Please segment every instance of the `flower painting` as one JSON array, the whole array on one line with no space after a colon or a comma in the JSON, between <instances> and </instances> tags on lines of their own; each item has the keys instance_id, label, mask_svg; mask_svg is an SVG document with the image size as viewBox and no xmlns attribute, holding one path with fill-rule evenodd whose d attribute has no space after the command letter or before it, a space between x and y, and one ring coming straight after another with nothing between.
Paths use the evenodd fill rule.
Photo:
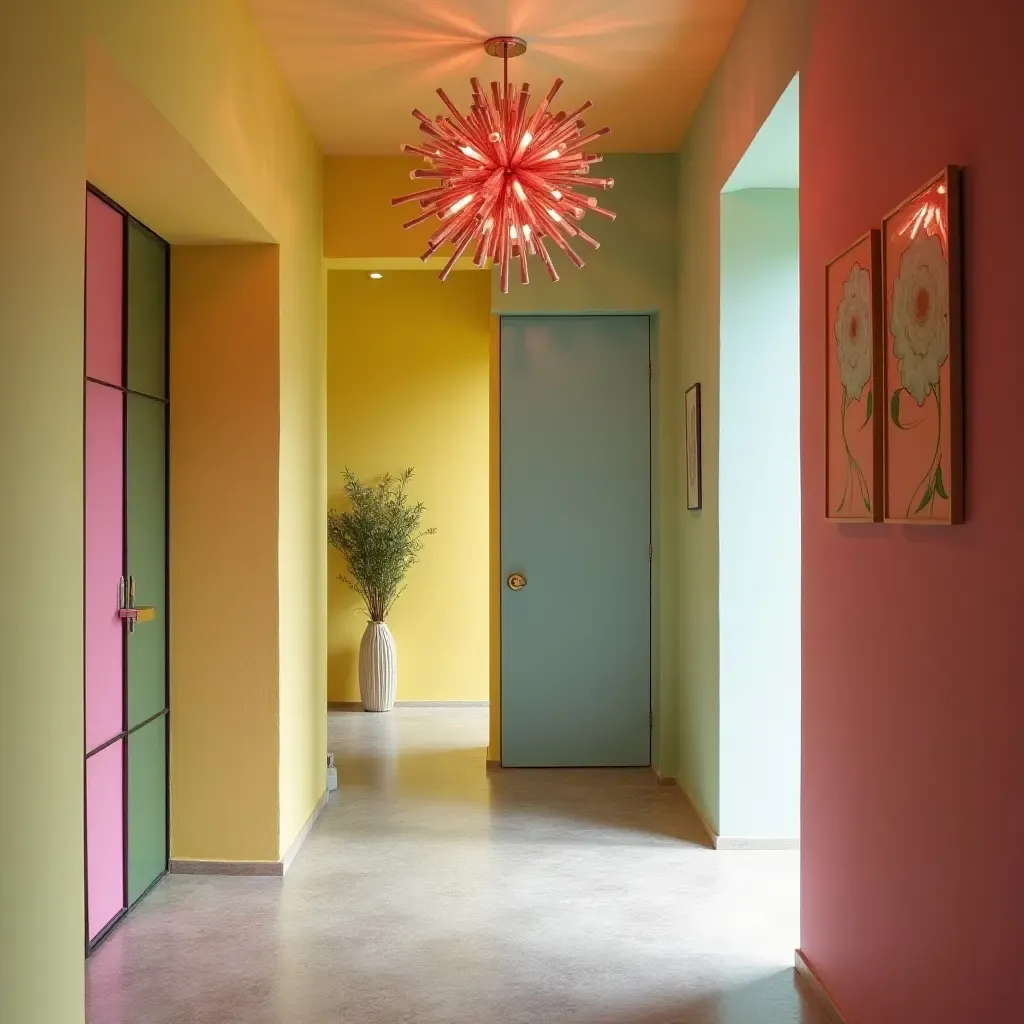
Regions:
<instances>
[{"instance_id":1,"label":"flower painting","mask_svg":"<svg viewBox=\"0 0 1024 1024\"><path fill-rule=\"evenodd\" d=\"M912 523L950 524L962 521L962 399L960 366L959 193L957 168L948 168L895 210L884 222L885 340L885 520Z\"/></svg>"},{"instance_id":2,"label":"flower painting","mask_svg":"<svg viewBox=\"0 0 1024 1024\"><path fill-rule=\"evenodd\" d=\"M881 521L881 438L877 408L876 369L880 363L881 311L880 237L877 231L866 234L826 267L826 517L834 520Z\"/></svg>"}]
</instances>

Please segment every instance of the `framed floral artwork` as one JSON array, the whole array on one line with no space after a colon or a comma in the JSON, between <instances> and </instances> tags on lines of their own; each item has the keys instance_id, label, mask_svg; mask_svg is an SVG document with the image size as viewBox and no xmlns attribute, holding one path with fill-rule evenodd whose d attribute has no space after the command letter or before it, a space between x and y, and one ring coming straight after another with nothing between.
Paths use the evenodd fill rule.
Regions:
<instances>
[{"instance_id":1,"label":"framed floral artwork","mask_svg":"<svg viewBox=\"0 0 1024 1024\"><path fill-rule=\"evenodd\" d=\"M696 383L685 392L685 408L686 476L687 510L699 510L702 506L701 428L701 413L700 384Z\"/></svg>"},{"instance_id":2,"label":"framed floral artwork","mask_svg":"<svg viewBox=\"0 0 1024 1024\"><path fill-rule=\"evenodd\" d=\"M882 433L878 415L881 375L882 348L881 235L876 229L865 234L826 266L825 285L826 395L825 515L832 521L882 521Z\"/></svg>"},{"instance_id":3,"label":"framed floral artwork","mask_svg":"<svg viewBox=\"0 0 1024 1024\"><path fill-rule=\"evenodd\" d=\"M891 522L949 525L964 521L960 180L959 168L947 167L886 217L883 223L882 270L885 290L883 375L885 384L884 477L884 519Z\"/></svg>"}]
</instances>

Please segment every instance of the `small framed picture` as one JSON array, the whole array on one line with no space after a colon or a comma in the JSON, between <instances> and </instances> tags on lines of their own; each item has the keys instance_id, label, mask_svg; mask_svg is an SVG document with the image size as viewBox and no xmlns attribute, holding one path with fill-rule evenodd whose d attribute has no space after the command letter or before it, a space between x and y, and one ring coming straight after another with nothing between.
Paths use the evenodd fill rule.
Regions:
<instances>
[{"instance_id":1,"label":"small framed picture","mask_svg":"<svg viewBox=\"0 0 1024 1024\"><path fill-rule=\"evenodd\" d=\"M881 237L877 229L865 234L826 266L825 275L825 518L834 521L882 522L882 481L883 461L881 419L882 308Z\"/></svg>"},{"instance_id":2,"label":"small framed picture","mask_svg":"<svg viewBox=\"0 0 1024 1024\"><path fill-rule=\"evenodd\" d=\"M686 452L686 470L687 506L688 510L699 510L702 506L701 428L701 414L700 383L695 383L685 392L685 407L686 423L685 430Z\"/></svg>"},{"instance_id":3,"label":"small framed picture","mask_svg":"<svg viewBox=\"0 0 1024 1024\"><path fill-rule=\"evenodd\" d=\"M960 171L951 165L915 192L883 220L882 269L884 288L884 517L886 522L945 525L964 522Z\"/></svg>"}]
</instances>

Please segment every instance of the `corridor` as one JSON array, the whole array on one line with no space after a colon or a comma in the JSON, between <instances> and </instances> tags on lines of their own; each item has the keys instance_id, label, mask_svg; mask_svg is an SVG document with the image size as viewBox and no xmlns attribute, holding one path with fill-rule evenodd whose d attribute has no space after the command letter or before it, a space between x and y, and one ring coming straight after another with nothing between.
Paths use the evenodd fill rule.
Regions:
<instances>
[{"instance_id":1,"label":"corridor","mask_svg":"<svg viewBox=\"0 0 1024 1024\"><path fill-rule=\"evenodd\" d=\"M700 845L700 829L677 790L657 786L648 770L484 772L486 708L402 708L387 716L342 711L329 714L329 740L339 765L339 786L285 879L167 876L87 963L87 1020L93 1024L555 1024L825 1024L795 988L791 964L797 937L798 860L794 853L716 853Z\"/></svg>"}]
</instances>

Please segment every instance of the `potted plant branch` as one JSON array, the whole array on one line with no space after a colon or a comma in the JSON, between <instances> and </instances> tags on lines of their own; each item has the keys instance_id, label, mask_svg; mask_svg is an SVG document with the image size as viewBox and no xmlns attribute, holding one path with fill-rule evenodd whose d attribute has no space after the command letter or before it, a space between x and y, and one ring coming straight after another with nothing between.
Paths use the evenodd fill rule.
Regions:
<instances>
[{"instance_id":1,"label":"potted plant branch","mask_svg":"<svg viewBox=\"0 0 1024 1024\"><path fill-rule=\"evenodd\" d=\"M365 711L386 712L394 708L397 684L397 654L394 639L386 623L387 616L405 586L404 579L423 547L423 538L437 531L421 527L425 505L421 502L413 504L407 493L407 486L413 474L411 467L396 477L386 473L374 487L364 483L346 467L344 491L351 508L341 513L331 508L328 514L328 536L330 543L344 555L349 567L349 575L338 577L362 597L369 620L360 645L359 666L360 695Z\"/></svg>"}]
</instances>

